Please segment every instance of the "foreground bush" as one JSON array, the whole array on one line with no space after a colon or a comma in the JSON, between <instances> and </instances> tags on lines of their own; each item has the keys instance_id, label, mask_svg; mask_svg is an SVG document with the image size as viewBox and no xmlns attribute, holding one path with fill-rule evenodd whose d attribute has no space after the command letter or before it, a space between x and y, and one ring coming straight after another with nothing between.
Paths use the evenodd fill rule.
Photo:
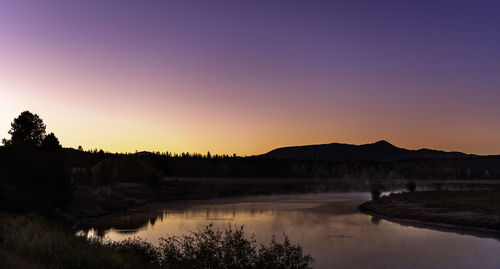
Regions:
<instances>
[{"instance_id":1,"label":"foreground bush","mask_svg":"<svg viewBox=\"0 0 500 269\"><path fill-rule=\"evenodd\" d=\"M310 255L304 255L301 246L291 244L289 239L285 234L283 243L278 242L274 236L269 246L261 245L258 249L256 241L252 235L249 240L245 235L243 228L235 229L229 228L223 232L213 229L211 224L204 229L182 237L171 237L161 239L161 243L159 248L161 260L161 264L169 268L278 268L310 268L309 265L313 261Z\"/></svg>"},{"instance_id":2,"label":"foreground bush","mask_svg":"<svg viewBox=\"0 0 500 269\"><path fill-rule=\"evenodd\" d=\"M235 229L230 228L223 232L216 230L210 225L204 229L181 237L170 237L162 239L158 247L139 239L131 239L120 242L112 242L101 239L88 240L84 237L74 235L74 231L66 225L40 217L34 215L24 216L0 214L0 264L5 268L23 268L27 264L32 268L295 268L310 268L312 258L308 255L304 255L300 246L291 244L289 239L285 235L284 242L278 242L274 237L269 245L258 246L253 236L246 238L243 228Z\"/></svg>"}]
</instances>

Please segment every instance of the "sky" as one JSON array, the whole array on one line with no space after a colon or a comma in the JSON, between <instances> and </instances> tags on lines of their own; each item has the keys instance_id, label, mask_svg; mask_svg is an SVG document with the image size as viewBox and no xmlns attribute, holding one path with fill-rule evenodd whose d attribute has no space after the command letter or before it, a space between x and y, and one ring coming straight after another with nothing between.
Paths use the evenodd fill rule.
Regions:
<instances>
[{"instance_id":1,"label":"sky","mask_svg":"<svg viewBox=\"0 0 500 269\"><path fill-rule=\"evenodd\" d=\"M277 147L338 142L360 144L386 140L398 146L413 149L430 148L481 154L500 154L500 3L496 1L274 1L205 1L129 1L125 0L47 1L6 0L0 3L0 137L9 137L10 122L24 110L37 113L65 147L97 148L113 152L134 152L138 150L249 155L264 153Z\"/></svg>"}]
</instances>

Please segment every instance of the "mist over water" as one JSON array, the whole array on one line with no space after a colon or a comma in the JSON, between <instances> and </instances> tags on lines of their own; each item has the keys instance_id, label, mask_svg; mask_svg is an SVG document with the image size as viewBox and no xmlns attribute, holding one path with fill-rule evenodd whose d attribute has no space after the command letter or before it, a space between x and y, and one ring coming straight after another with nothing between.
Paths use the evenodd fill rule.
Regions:
<instances>
[{"instance_id":1,"label":"mist over water","mask_svg":"<svg viewBox=\"0 0 500 269\"><path fill-rule=\"evenodd\" d=\"M325 194L312 194L267 196L199 201L181 201L172 203L149 205L136 211L113 215L85 223L86 227L96 227L87 230L90 237L98 234L112 240L120 241L132 237L139 237L156 244L159 238L174 235L179 236L202 228L211 223L222 231L230 226L244 226L247 234L254 233L258 243L268 243L274 233L280 240L283 232L290 236L293 242L302 244L305 252L311 254L315 260L313 267L318 268L496 268L500 265L500 241L492 235L477 236L472 233L465 234L450 230L446 231L403 225L381 219L359 212L357 206L369 198L369 193L327 193Z\"/></svg>"}]
</instances>

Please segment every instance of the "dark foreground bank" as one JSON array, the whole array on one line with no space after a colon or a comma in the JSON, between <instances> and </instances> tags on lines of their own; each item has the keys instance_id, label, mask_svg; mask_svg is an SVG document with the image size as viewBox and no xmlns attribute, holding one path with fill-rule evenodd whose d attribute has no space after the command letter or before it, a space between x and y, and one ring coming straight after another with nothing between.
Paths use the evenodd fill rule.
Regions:
<instances>
[{"instance_id":1,"label":"dark foreground bank","mask_svg":"<svg viewBox=\"0 0 500 269\"><path fill-rule=\"evenodd\" d=\"M432 191L410 192L394 194L383 196L374 200L366 202L359 206L360 210L368 213L372 213L393 218L408 220L413 220L438 224L456 225L471 228L494 230L500 232L500 190L483 190L479 191Z\"/></svg>"}]
</instances>

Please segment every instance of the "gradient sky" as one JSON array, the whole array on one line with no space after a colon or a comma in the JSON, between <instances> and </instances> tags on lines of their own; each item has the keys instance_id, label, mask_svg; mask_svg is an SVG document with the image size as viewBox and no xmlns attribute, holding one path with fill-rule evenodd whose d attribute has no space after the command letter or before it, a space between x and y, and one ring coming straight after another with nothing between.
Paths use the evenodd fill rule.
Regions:
<instances>
[{"instance_id":1,"label":"gradient sky","mask_svg":"<svg viewBox=\"0 0 500 269\"><path fill-rule=\"evenodd\" d=\"M223 153L244 155L259 154L280 146L341 142L359 144L385 139L399 146L414 149L425 147L483 154L500 154L500 1L237 1L107 1L31 1L17 0L0 2L0 137L8 137L7 132L14 117L26 109L39 114L47 125L47 130L55 133L65 147L100 148L114 152L131 152L138 150Z\"/></svg>"}]
</instances>

